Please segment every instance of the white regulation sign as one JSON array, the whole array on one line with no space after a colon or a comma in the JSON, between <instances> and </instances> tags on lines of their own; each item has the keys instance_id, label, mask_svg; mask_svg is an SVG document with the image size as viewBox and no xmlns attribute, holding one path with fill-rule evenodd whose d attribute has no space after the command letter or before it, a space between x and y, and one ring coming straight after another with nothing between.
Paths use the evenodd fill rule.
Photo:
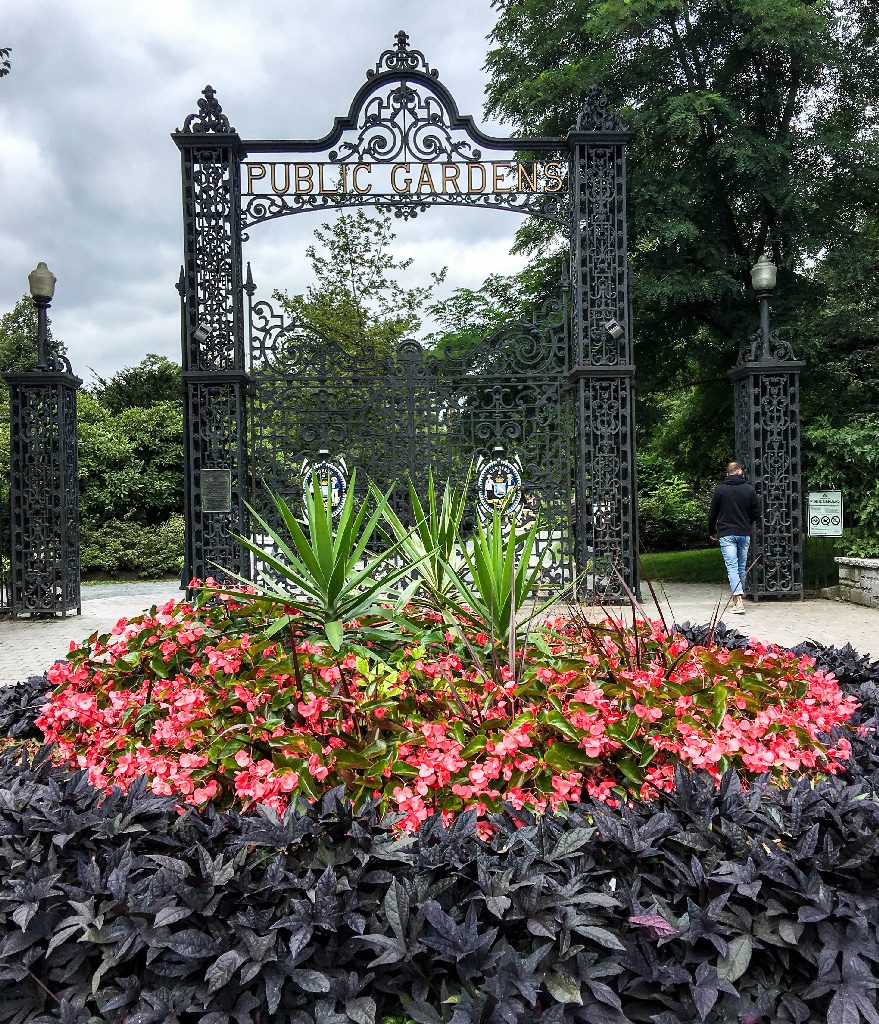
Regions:
<instances>
[{"instance_id":1,"label":"white regulation sign","mask_svg":"<svg viewBox=\"0 0 879 1024\"><path fill-rule=\"evenodd\" d=\"M808 496L808 535L813 536L840 537L843 533L843 501L842 492L838 490L825 490L821 491L809 491Z\"/></svg>"}]
</instances>

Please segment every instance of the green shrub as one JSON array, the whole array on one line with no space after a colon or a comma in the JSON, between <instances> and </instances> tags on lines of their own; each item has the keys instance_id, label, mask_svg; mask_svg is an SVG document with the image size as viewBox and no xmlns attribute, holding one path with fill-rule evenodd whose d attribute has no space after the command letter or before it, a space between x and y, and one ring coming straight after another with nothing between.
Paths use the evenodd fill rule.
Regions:
<instances>
[{"instance_id":1,"label":"green shrub","mask_svg":"<svg viewBox=\"0 0 879 1024\"><path fill-rule=\"evenodd\" d=\"M99 525L83 523L81 539L81 572L102 575L128 574L141 578L163 578L179 576L181 572L184 546L184 517L176 513L157 526L145 526L129 520L111 520Z\"/></svg>"},{"instance_id":2,"label":"green shrub","mask_svg":"<svg viewBox=\"0 0 879 1024\"><path fill-rule=\"evenodd\" d=\"M828 418L820 418L803 430L806 478L812 489L829 488L842 490L847 523L852 523L836 546L838 553L861 557L879 557L879 415L861 414L840 425L832 424Z\"/></svg>"},{"instance_id":3,"label":"green shrub","mask_svg":"<svg viewBox=\"0 0 879 1024\"><path fill-rule=\"evenodd\" d=\"M83 392L78 397L79 439L79 474L81 493L81 516L84 524L100 525L112 520L125 521L132 520L141 524L159 524L183 509L183 415L181 403L164 401L149 408L132 408L113 414L89 393Z\"/></svg>"},{"instance_id":4,"label":"green shrub","mask_svg":"<svg viewBox=\"0 0 879 1024\"><path fill-rule=\"evenodd\" d=\"M703 492L675 470L670 461L654 451L648 449L637 452L639 537L641 550L648 552L689 550L704 547L707 542L707 521L711 490Z\"/></svg>"},{"instance_id":5,"label":"green shrub","mask_svg":"<svg viewBox=\"0 0 879 1024\"><path fill-rule=\"evenodd\" d=\"M708 503L703 497L696 496L688 483L680 477L673 476L654 491L639 498L639 534L642 550L649 551L687 550L703 547L707 539L707 525Z\"/></svg>"}]
</instances>

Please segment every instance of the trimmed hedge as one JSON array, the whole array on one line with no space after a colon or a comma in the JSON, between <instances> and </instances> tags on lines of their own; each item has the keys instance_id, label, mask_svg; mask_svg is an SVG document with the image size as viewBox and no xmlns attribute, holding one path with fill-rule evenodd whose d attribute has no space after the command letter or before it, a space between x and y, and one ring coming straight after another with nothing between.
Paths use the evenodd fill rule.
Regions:
<instances>
[{"instance_id":1,"label":"trimmed hedge","mask_svg":"<svg viewBox=\"0 0 879 1024\"><path fill-rule=\"evenodd\" d=\"M132 521L108 520L98 524L84 523L82 527L81 565L84 574L94 576L116 576L122 574L145 579L157 579L179 576L182 569L185 527L183 515L175 514L157 525L145 525Z\"/></svg>"},{"instance_id":2,"label":"trimmed hedge","mask_svg":"<svg viewBox=\"0 0 879 1024\"><path fill-rule=\"evenodd\" d=\"M338 792L286 816L177 812L170 801L147 795L140 783L126 796L100 797L79 774L10 754L0 763L0 1023L196 1024L367 1024L400 1015L426 1024L517 1021L676 1024L692 1021L874 1022L879 972L879 801L876 794L877 742L873 732L857 741L851 776L782 791L760 782L745 794L731 775L718 790L709 778L678 773L676 792L655 806L614 809L590 801L562 816L527 819L521 829L505 814L494 819L499 831L489 844L479 839L470 815L445 828L433 817L412 837L400 838L368 808L355 815ZM862 722L876 725L879 667L849 650L821 649L819 656L864 702ZM31 679L17 697L25 722L41 687Z\"/></svg>"}]
</instances>

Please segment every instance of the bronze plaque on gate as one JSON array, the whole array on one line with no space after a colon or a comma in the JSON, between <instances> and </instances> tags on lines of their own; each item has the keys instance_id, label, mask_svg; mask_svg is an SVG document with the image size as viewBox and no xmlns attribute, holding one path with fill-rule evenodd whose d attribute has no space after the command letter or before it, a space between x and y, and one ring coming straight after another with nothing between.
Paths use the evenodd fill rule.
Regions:
<instances>
[{"instance_id":1,"label":"bronze plaque on gate","mask_svg":"<svg viewBox=\"0 0 879 1024\"><path fill-rule=\"evenodd\" d=\"M231 509L231 470L212 468L202 470L201 479L202 512L207 513L229 513Z\"/></svg>"}]
</instances>

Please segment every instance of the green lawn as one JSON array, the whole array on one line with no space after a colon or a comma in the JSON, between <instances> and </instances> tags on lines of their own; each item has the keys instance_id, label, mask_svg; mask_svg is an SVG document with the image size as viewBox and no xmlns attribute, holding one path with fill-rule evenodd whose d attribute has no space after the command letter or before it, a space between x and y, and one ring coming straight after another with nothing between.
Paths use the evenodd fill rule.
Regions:
<instances>
[{"instance_id":1,"label":"green lawn","mask_svg":"<svg viewBox=\"0 0 879 1024\"><path fill-rule=\"evenodd\" d=\"M641 555L643 577L663 582L722 583L727 579L723 562L718 546L708 548L674 552L665 552ZM805 549L805 588L809 590L835 585L838 581L833 555L832 543L823 538L807 538Z\"/></svg>"},{"instance_id":2,"label":"green lawn","mask_svg":"<svg viewBox=\"0 0 879 1024\"><path fill-rule=\"evenodd\" d=\"M723 583L727 578L722 559L717 548L672 552L664 552L641 555L642 576L646 580L670 582L707 583Z\"/></svg>"}]
</instances>

